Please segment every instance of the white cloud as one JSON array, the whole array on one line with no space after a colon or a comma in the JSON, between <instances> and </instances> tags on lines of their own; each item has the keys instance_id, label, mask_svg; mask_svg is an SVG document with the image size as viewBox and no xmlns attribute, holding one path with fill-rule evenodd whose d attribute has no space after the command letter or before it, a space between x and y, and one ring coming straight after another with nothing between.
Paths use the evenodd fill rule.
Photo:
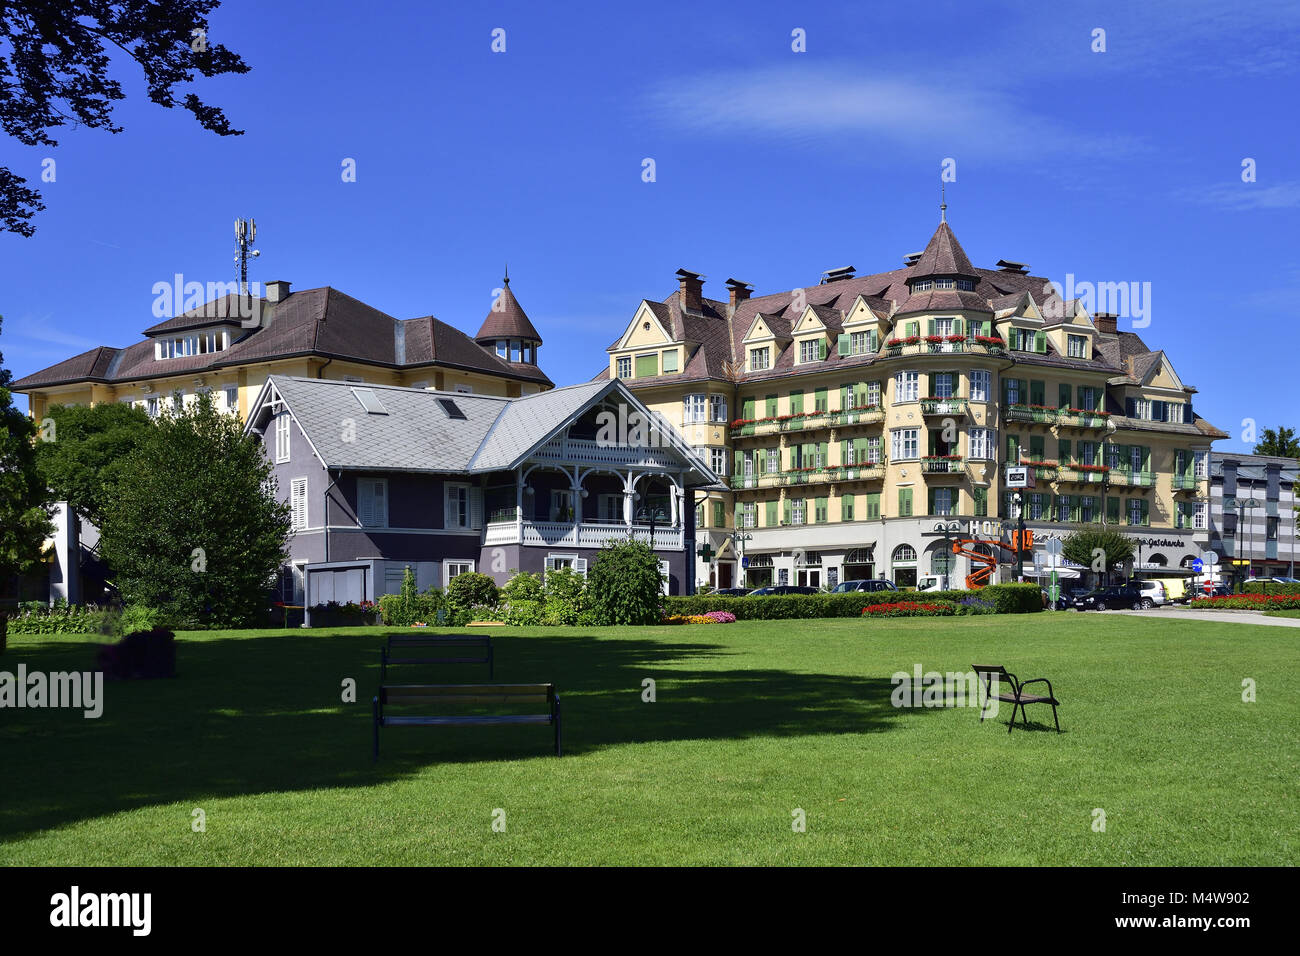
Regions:
<instances>
[{"instance_id":1,"label":"white cloud","mask_svg":"<svg viewBox=\"0 0 1300 956\"><path fill-rule=\"evenodd\" d=\"M937 156L971 156L1040 163L1045 154L1116 154L1140 148L1136 141L1119 135L1097 136L1094 124L1072 128L1052 117L1034 114L1019 103L1020 97L990 86L981 87L968 76L946 78L936 75L926 81L895 75L870 75L848 64L841 66L795 66L703 74L666 81L649 92L645 102L652 117L665 125L724 136L752 132L799 143L837 140L846 149L845 137L861 137L866 151L854 154L855 162L870 158L872 145L907 148Z\"/></svg>"},{"instance_id":2,"label":"white cloud","mask_svg":"<svg viewBox=\"0 0 1300 956\"><path fill-rule=\"evenodd\" d=\"M1261 209L1283 209L1300 207L1300 181L1293 180L1269 186L1243 182L1223 183L1199 189L1185 189L1178 193L1179 198L1234 211L1243 211Z\"/></svg>"}]
</instances>

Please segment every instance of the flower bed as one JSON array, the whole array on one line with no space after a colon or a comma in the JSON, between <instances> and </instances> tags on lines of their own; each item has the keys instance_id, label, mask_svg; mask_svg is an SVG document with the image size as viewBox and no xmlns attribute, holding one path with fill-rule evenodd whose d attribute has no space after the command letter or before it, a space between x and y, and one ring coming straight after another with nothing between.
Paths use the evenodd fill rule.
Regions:
<instances>
[{"instance_id":1,"label":"flower bed","mask_svg":"<svg viewBox=\"0 0 1300 956\"><path fill-rule=\"evenodd\" d=\"M1238 594L1196 599L1194 606L1199 609L1228 609L1263 610L1300 609L1300 594Z\"/></svg>"},{"instance_id":2,"label":"flower bed","mask_svg":"<svg viewBox=\"0 0 1300 956\"><path fill-rule=\"evenodd\" d=\"M926 617L951 616L958 613L957 605L948 601L897 601L899 602L876 604L863 609L862 616L882 618L907 617Z\"/></svg>"},{"instance_id":3,"label":"flower bed","mask_svg":"<svg viewBox=\"0 0 1300 956\"><path fill-rule=\"evenodd\" d=\"M727 612L717 611L712 611L704 614L694 615L672 615L665 618L665 623L674 625L689 624L717 624L734 623L736 619L735 615Z\"/></svg>"}]
</instances>

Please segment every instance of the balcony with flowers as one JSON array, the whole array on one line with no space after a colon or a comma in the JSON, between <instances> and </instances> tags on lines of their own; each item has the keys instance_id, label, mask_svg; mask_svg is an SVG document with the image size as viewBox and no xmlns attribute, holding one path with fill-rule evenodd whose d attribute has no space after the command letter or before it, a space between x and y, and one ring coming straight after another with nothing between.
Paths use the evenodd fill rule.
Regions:
<instances>
[{"instance_id":1,"label":"balcony with flowers","mask_svg":"<svg viewBox=\"0 0 1300 956\"><path fill-rule=\"evenodd\" d=\"M946 397L935 396L921 398L921 411L924 416L934 416L965 417L968 412L968 400L963 397L950 396Z\"/></svg>"},{"instance_id":2,"label":"balcony with flowers","mask_svg":"<svg viewBox=\"0 0 1300 956\"><path fill-rule=\"evenodd\" d=\"M880 405L873 405L837 411L820 410L754 419L738 419L731 422L730 436L733 440L748 437L763 437L780 433L812 431L840 426L859 424L865 425L884 423L884 411Z\"/></svg>"},{"instance_id":3,"label":"balcony with flowers","mask_svg":"<svg viewBox=\"0 0 1300 956\"><path fill-rule=\"evenodd\" d=\"M933 455L921 457L921 469L924 474L931 475L942 474L961 475L965 473L965 458L960 455Z\"/></svg>"},{"instance_id":4,"label":"balcony with flowers","mask_svg":"<svg viewBox=\"0 0 1300 956\"><path fill-rule=\"evenodd\" d=\"M1057 481L1065 482L1091 484L1105 483L1110 470L1109 466L1084 464L1062 464L1059 468Z\"/></svg>"},{"instance_id":5,"label":"balcony with flowers","mask_svg":"<svg viewBox=\"0 0 1300 956\"><path fill-rule=\"evenodd\" d=\"M1063 407L1056 410L1056 423L1061 426L1082 429L1106 429L1110 413L1103 411L1096 411L1085 409Z\"/></svg>"},{"instance_id":6,"label":"balcony with flowers","mask_svg":"<svg viewBox=\"0 0 1300 956\"><path fill-rule=\"evenodd\" d=\"M904 355L969 353L982 354L1002 354L1006 349L1005 341L998 336L966 335L953 335L904 336L892 338L886 341L884 351L885 357L896 357Z\"/></svg>"},{"instance_id":7,"label":"balcony with flowers","mask_svg":"<svg viewBox=\"0 0 1300 956\"><path fill-rule=\"evenodd\" d=\"M1058 409L1051 406L1014 403L1006 406L1004 413L1006 421L1045 424L1055 424L1057 420Z\"/></svg>"},{"instance_id":8,"label":"balcony with flowers","mask_svg":"<svg viewBox=\"0 0 1300 956\"><path fill-rule=\"evenodd\" d=\"M828 484L850 481L869 481L883 479L885 471L884 462L867 462L861 464L829 465L792 469L781 472L744 476L733 476L730 480L731 487L738 490L771 488L775 487Z\"/></svg>"},{"instance_id":9,"label":"balcony with flowers","mask_svg":"<svg viewBox=\"0 0 1300 956\"><path fill-rule=\"evenodd\" d=\"M1197 491L1201 480L1193 475L1189 474L1174 474L1172 477L1172 487L1174 491Z\"/></svg>"},{"instance_id":10,"label":"balcony with flowers","mask_svg":"<svg viewBox=\"0 0 1300 956\"><path fill-rule=\"evenodd\" d=\"M1109 467L1109 478L1110 484L1130 487L1149 488L1154 487L1154 472L1135 469L1130 463L1120 463Z\"/></svg>"}]
</instances>

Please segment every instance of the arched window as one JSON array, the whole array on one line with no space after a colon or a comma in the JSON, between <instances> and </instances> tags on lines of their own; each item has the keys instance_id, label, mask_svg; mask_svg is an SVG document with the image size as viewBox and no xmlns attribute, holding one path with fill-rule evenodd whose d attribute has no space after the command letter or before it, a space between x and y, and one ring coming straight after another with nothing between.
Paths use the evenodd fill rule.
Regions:
<instances>
[{"instance_id":1,"label":"arched window","mask_svg":"<svg viewBox=\"0 0 1300 956\"><path fill-rule=\"evenodd\" d=\"M1154 566L1161 567L1167 566L1167 557L1159 552L1150 556L1147 563Z\"/></svg>"},{"instance_id":2,"label":"arched window","mask_svg":"<svg viewBox=\"0 0 1300 956\"><path fill-rule=\"evenodd\" d=\"M941 546L930 551L930 573L938 575L951 574L953 567L953 554L946 548Z\"/></svg>"},{"instance_id":3,"label":"arched window","mask_svg":"<svg viewBox=\"0 0 1300 956\"><path fill-rule=\"evenodd\" d=\"M915 550L912 546L905 544L901 544L895 548L891 559L895 563L914 563L917 559L917 555Z\"/></svg>"}]
</instances>

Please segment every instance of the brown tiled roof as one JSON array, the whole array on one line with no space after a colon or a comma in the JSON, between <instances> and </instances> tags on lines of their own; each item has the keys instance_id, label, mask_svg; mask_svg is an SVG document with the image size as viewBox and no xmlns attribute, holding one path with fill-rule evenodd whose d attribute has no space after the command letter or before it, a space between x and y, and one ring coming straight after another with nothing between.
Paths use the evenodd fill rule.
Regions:
<instances>
[{"instance_id":1,"label":"brown tiled roof","mask_svg":"<svg viewBox=\"0 0 1300 956\"><path fill-rule=\"evenodd\" d=\"M966 276L975 277L977 273L946 221L941 222L926 247L921 257L912 268L912 275L916 277L937 276Z\"/></svg>"},{"instance_id":2,"label":"brown tiled roof","mask_svg":"<svg viewBox=\"0 0 1300 956\"><path fill-rule=\"evenodd\" d=\"M440 364L551 386L551 380L535 366L503 361L457 329L433 317L400 321L331 287L297 291L277 303L263 303L269 315L269 325L250 331L224 351L157 361L152 339L122 349L98 348L15 381L13 388L19 391L83 381L124 382L194 373L303 355L315 355L395 368Z\"/></svg>"},{"instance_id":3,"label":"brown tiled roof","mask_svg":"<svg viewBox=\"0 0 1300 956\"><path fill-rule=\"evenodd\" d=\"M144 330L143 334L148 335L206 327L226 320L238 322L244 315L252 313L249 304L253 300L247 299L241 303L241 297L234 295L227 295L206 303L204 305L158 323ZM267 307L268 303L261 299L262 307Z\"/></svg>"},{"instance_id":4,"label":"brown tiled roof","mask_svg":"<svg viewBox=\"0 0 1300 956\"><path fill-rule=\"evenodd\" d=\"M517 338L541 342L541 338L510 289L508 277L505 277L501 294L487 315L475 338L480 343L490 340Z\"/></svg>"}]
</instances>

